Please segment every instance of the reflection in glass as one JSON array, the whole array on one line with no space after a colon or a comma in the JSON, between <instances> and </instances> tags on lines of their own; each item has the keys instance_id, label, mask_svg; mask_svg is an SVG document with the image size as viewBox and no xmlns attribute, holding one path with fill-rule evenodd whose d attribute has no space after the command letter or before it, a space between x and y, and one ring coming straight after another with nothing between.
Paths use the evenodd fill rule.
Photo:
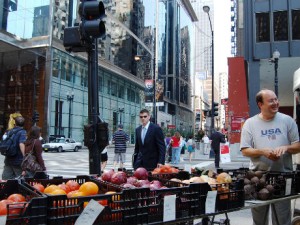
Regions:
<instances>
[{"instance_id":1,"label":"reflection in glass","mask_svg":"<svg viewBox=\"0 0 300 225\"><path fill-rule=\"evenodd\" d=\"M279 11L273 13L273 27L274 37L274 41L287 41L288 39L288 22L287 11Z\"/></svg>"},{"instance_id":2,"label":"reflection in glass","mask_svg":"<svg viewBox=\"0 0 300 225\"><path fill-rule=\"evenodd\" d=\"M295 40L300 40L300 28L299 30L300 22L300 10L292 10L292 39Z\"/></svg>"},{"instance_id":3,"label":"reflection in glass","mask_svg":"<svg viewBox=\"0 0 300 225\"><path fill-rule=\"evenodd\" d=\"M265 13L256 13L256 41L259 42L269 42L270 40L270 22L269 13L267 12Z\"/></svg>"}]
</instances>

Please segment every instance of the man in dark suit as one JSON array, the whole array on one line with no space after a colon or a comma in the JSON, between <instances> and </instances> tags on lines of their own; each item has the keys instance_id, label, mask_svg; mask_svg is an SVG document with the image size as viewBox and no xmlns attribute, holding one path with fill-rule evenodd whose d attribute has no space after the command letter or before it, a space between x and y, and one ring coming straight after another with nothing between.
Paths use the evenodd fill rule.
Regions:
<instances>
[{"instance_id":1,"label":"man in dark suit","mask_svg":"<svg viewBox=\"0 0 300 225\"><path fill-rule=\"evenodd\" d=\"M164 140L164 135L161 128L155 124L150 122L150 115L148 109L142 109L139 114L141 123L142 125L136 128L136 138L134 154L136 155L133 166L135 170L139 167L145 167L148 171L152 170L157 167L164 164L165 160L165 154L166 148Z\"/></svg>"},{"instance_id":2,"label":"man in dark suit","mask_svg":"<svg viewBox=\"0 0 300 225\"><path fill-rule=\"evenodd\" d=\"M214 130L211 136L211 140L212 140L211 144L211 148L212 148L215 154L215 168L219 168L220 156L220 143L224 143L226 142L225 137L225 135L218 131Z\"/></svg>"}]
</instances>

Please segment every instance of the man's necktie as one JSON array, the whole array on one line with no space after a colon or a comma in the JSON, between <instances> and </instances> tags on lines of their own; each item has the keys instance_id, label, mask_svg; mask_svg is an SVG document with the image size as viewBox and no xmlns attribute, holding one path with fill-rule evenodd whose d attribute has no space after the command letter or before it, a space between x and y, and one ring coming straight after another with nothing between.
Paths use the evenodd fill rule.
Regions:
<instances>
[{"instance_id":1,"label":"man's necktie","mask_svg":"<svg viewBox=\"0 0 300 225\"><path fill-rule=\"evenodd\" d=\"M142 142L144 145L144 141L146 133L146 129L144 126L142 129L141 139L142 137Z\"/></svg>"}]
</instances>

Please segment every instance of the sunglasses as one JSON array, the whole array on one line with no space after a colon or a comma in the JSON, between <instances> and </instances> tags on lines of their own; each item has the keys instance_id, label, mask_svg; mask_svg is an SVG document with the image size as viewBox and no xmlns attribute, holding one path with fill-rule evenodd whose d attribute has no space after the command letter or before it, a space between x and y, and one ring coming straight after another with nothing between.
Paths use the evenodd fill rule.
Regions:
<instances>
[{"instance_id":1,"label":"sunglasses","mask_svg":"<svg viewBox=\"0 0 300 225\"><path fill-rule=\"evenodd\" d=\"M149 116L140 116L140 118L147 118Z\"/></svg>"}]
</instances>

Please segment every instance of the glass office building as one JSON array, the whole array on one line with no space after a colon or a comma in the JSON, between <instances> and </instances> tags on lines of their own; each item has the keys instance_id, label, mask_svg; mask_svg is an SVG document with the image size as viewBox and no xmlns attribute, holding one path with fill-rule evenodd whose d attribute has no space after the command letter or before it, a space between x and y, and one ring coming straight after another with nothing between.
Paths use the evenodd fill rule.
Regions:
<instances>
[{"instance_id":1,"label":"glass office building","mask_svg":"<svg viewBox=\"0 0 300 225\"><path fill-rule=\"evenodd\" d=\"M0 86L0 124L1 132L5 132L10 113L19 112L26 118L25 128L28 130L33 123L31 118L36 110L39 114L39 121L37 125L42 127L43 137L48 140L49 135L69 135L79 141L83 139L83 125L87 124L88 110L87 53L69 53L65 51L62 41L65 27L73 26L80 21L77 11L80 0L2 0L0 4L0 18L1 22L0 39L0 59L1 67ZM131 142L134 142L134 130L139 124L138 116L140 109L145 107L144 98L144 80L152 78L151 69L153 65L149 58L155 51L156 19L162 17L167 25L168 16L167 12L161 11L156 16L156 5L153 0L103 0L106 10L106 37L99 40L98 74L99 98L99 107L100 117L109 124L110 133L115 131L119 123L124 124L124 130L131 135ZM166 79L164 94L168 96L166 105L160 109L172 117L180 119L184 117L179 106L182 102L184 110L189 113L188 91L189 79L191 68L186 66L190 56L189 52L191 43L187 30L191 23L189 18L189 23L185 22L185 28L178 26L176 31L172 31L173 46L182 46L175 49L161 45L166 43L160 35L159 43L159 69L158 78ZM187 14L184 1L156 1L160 4L174 4L183 15ZM148 56L138 63L134 59L134 55L141 55ZM166 67L160 69L162 63L168 66L168 73L173 75L166 75ZM166 36L167 30L164 30L165 35L159 27L159 32ZM179 17L171 23L181 21ZM173 57L178 55L182 57Z\"/></svg>"}]
</instances>

